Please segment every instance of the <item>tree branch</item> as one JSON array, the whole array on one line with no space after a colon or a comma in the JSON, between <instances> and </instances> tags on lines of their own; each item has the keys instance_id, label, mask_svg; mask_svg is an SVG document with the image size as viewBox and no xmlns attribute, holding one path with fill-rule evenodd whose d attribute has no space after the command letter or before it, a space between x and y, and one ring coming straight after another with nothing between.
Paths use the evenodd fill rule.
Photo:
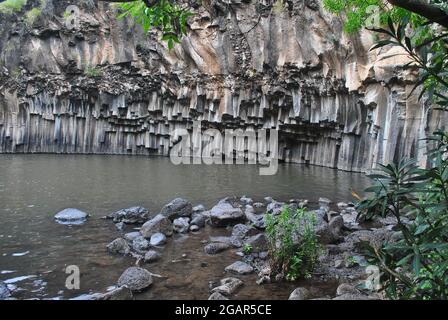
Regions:
<instances>
[{"instance_id":1,"label":"tree branch","mask_svg":"<svg viewBox=\"0 0 448 320\"><path fill-rule=\"evenodd\" d=\"M412 12L420 15L426 18L431 21L439 24L448 29L448 14L444 11L435 5L428 3L423 0L386 0L391 4L405 9Z\"/></svg>"}]
</instances>

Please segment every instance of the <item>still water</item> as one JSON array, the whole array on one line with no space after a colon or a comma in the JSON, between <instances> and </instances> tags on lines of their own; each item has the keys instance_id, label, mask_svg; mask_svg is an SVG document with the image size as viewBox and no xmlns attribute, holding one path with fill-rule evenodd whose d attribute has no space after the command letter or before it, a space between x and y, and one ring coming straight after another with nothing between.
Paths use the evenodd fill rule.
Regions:
<instances>
[{"instance_id":1,"label":"still water","mask_svg":"<svg viewBox=\"0 0 448 320\"><path fill-rule=\"evenodd\" d=\"M369 181L361 174L343 172L325 168L281 163L277 174L273 176L260 176L257 165L231 165L209 166L204 165L174 166L168 158L154 157L59 155L0 155L0 280L5 281L16 290L15 296L21 298L70 298L91 292L105 292L109 286L114 285L123 271L134 263L132 258L113 256L107 253L106 245L120 235L111 222L101 219L104 215L126 207L139 205L148 208L151 213L157 213L164 204L177 197L185 198L195 205L202 203L209 208L222 198L233 195L239 196L246 195L257 201L269 195L277 200L304 199L315 201L320 197L327 197L335 201L351 201L350 190L361 192ZM204 256L202 241L208 239L210 235L228 235L230 230L205 228L193 235L173 237L163 250L161 260L155 264L145 265L146 269L165 277L156 280L152 288L136 298L141 299L206 299L209 295L207 282L221 279L225 276L224 267L239 259L233 250L214 256ZM257 286L254 275L242 277L246 284L234 298L247 299L286 299L297 284L273 284ZM70 227L55 223L53 217L58 211L70 207L80 209L92 215L84 225ZM69 265L78 265L81 271L81 290L68 290L65 286L65 268Z\"/></svg>"}]
</instances>

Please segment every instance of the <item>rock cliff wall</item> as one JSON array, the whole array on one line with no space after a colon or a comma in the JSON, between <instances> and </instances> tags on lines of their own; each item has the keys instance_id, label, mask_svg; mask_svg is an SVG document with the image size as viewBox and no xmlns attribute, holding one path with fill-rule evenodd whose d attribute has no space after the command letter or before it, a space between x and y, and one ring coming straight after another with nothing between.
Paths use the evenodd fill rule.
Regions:
<instances>
[{"instance_id":1,"label":"rock cliff wall","mask_svg":"<svg viewBox=\"0 0 448 320\"><path fill-rule=\"evenodd\" d=\"M80 9L79 27L72 28L64 12L71 1L42 1L42 10L33 22L24 15L36 1L31 1L18 15L2 15L0 25L0 153L27 153L40 152L63 153L167 154L174 143L172 132L178 128L191 129L192 120L201 120L203 129L211 128L278 129L280 133L280 156L285 161L314 164L352 171L367 171L379 163L386 163L404 156L418 158L422 165L426 163L424 138L435 129L448 123L445 115L433 110L410 93L416 74L403 70L404 56L393 56L397 49L368 52L374 42L373 35L366 32L351 36L343 34L341 21L322 9L319 1L295 0L282 5L275 1L210 0L198 7L199 12L190 22L189 35L172 50L168 50L155 30L146 35L130 21L117 19L115 10L108 4L86 0L77 3Z\"/></svg>"}]
</instances>

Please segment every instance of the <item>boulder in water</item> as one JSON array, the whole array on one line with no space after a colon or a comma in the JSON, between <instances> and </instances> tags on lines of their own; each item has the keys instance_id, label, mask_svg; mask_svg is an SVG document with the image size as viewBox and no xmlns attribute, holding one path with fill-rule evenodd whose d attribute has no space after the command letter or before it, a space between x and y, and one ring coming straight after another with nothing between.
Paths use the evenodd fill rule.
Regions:
<instances>
[{"instance_id":1,"label":"boulder in water","mask_svg":"<svg viewBox=\"0 0 448 320\"><path fill-rule=\"evenodd\" d=\"M149 216L149 212L146 208L139 206L135 206L137 207L126 208L128 209L122 209L111 214L107 216L106 217L106 218L111 219L113 219L114 223L122 222L126 224L132 224L143 223L148 220Z\"/></svg>"},{"instance_id":2,"label":"boulder in water","mask_svg":"<svg viewBox=\"0 0 448 320\"><path fill-rule=\"evenodd\" d=\"M125 255L129 254L131 250L130 247L126 241L122 238L117 238L107 245L107 248L110 253L116 254L120 254Z\"/></svg>"},{"instance_id":3,"label":"boulder in water","mask_svg":"<svg viewBox=\"0 0 448 320\"><path fill-rule=\"evenodd\" d=\"M231 245L227 243L217 242L215 243L211 243L207 245L206 245L204 249L205 253L212 255L219 253L228 249L232 246Z\"/></svg>"},{"instance_id":4,"label":"boulder in water","mask_svg":"<svg viewBox=\"0 0 448 320\"><path fill-rule=\"evenodd\" d=\"M253 267L246 263L241 261L238 261L226 267L225 270L227 272L244 275L245 274L249 274L253 272Z\"/></svg>"},{"instance_id":5,"label":"boulder in water","mask_svg":"<svg viewBox=\"0 0 448 320\"><path fill-rule=\"evenodd\" d=\"M130 267L124 271L124 272L120 277L118 281L118 286L124 286L130 289L131 291L136 292L142 291L152 285L153 281L152 277L150 272L145 269L138 267Z\"/></svg>"},{"instance_id":6,"label":"boulder in water","mask_svg":"<svg viewBox=\"0 0 448 320\"><path fill-rule=\"evenodd\" d=\"M309 299L310 295L309 291L307 289L302 287L298 287L291 293L288 300L305 300Z\"/></svg>"},{"instance_id":7,"label":"boulder in water","mask_svg":"<svg viewBox=\"0 0 448 320\"><path fill-rule=\"evenodd\" d=\"M161 214L160 214L148 221L142 226L140 231L142 235L146 238L151 238L152 235L156 233L162 233L166 236L171 236L173 233L173 227L171 222L168 218Z\"/></svg>"},{"instance_id":8,"label":"boulder in water","mask_svg":"<svg viewBox=\"0 0 448 320\"><path fill-rule=\"evenodd\" d=\"M68 208L63 210L56 214L54 218L58 223L65 224L80 224L84 223L89 215L86 213L80 210L72 208Z\"/></svg>"},{"instance_id":9,"label":"boulder in water","mask_svg":"<svg viewBox=\"0 0 448 320\"><path fill-rule=\"evenodd\" d=\"M167 240L165 235L162 233L156 233L152 235L150 239L150 245L153 246L158 246L163 245L165 244Z\"/></svg>"},{"instance_id":10,"label":"boulder in water","mask_svg":"<svg viewBox=\"0 0 448 320\"><path fill-rule=\"evenodd\" d=\"M226 201L227 199L221 201L211 209L210 216L212 226L219 227L225 227L229 225L234 225L245 221L245 216L241 209L233 206L231 203Z\"/></svg>"},{"instance_id":11,"label":"boulder in water","mask_svg":"<svg viewBox=\"0 0 448 320\"><path fill-rule=\"evenodd\" d=\"M187 233L189 230L189 218L178 218L173 221L173 228L175 232L182 233Z\"/></svg>"},{"instance_id":12,"label":"boulder in water","mask_svg":"<svg viewBox=\"0 0 448 320\"><path fill-rule=\"evenodd\" d=\"M166 217L172 221L178 218L183 217L191 217L191 215L193 211L192 204L186 200L181 198L176 198L162 208L160 214Z\"/></svg>"}]
</instances>

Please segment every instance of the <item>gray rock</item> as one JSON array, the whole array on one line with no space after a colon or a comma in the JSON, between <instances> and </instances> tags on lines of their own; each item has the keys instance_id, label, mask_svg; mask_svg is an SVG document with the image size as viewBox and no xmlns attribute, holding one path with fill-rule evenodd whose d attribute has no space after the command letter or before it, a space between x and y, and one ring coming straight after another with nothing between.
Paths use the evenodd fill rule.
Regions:
<instances>
[{"instance_id":1,"label":"gray rock","mask_svg":"<svg viewBox=\"0 0 448 320\"><path fill-rule=\"evenodd\" d=\"M322 198L319 198L318 202L320 207L329 209L330 205L333 202L330 199L321 197Z\"/></svg>"},{"instance_id":2,"label":"gray rock","mask_svg":"<svg viewBox=\"0 0 448 320\"><path fill-rule=\"evenodd\" d=\"M84 223L89 215L86 213L80 210L72 208L68 208L61 211L54 216L55 220L59 223L64 224L80 224Z\"/></svg>"},{"instance_id":3,"label":"gray rock","mask_svg":"<svg viewBox=\"0 0 448 320\"><path fill-rule=\"evenodd\" d=\"M107 249L110 253L117 254L126 255L130 253L131 249L127 242L122 238L117 238L107 245Z\"/></svg>"},{"instance_id":4,"label":"gray rock","mask_svg":"<svg viewBox=\"0 0 448 320\"><path fill-rule=\"evenodd\" d=\"M142 234L138 231L133 231L135 232L130 232L125 234L124 237L127 241L131 242L135 239L142 236Z\"/></svg>"},{"instance_id":5,"label":"gray rock","mask_svg":"<svg viewBox=\"0 0 448 320\"><path fill-rule=\"evenodd\" d=\"M191 225L195 225L199 227L199 228L203 228L205 225L206 220L207 218L204 214L200 213L194 213L192 216Z\"/></svg>"},{"instance_id":6,"label":"gray rock","mask_svg":"<svg viewBox=\"0 0 448 320\"><path fill-rule=\"evenodd\" d=\"M227 272L235 273L236 274L240 274L244 275L245 274L249 274L253 272L253 267L246 263L241 261L238 261L226 267L225 270Z\"/></svg>"},{"instance_id":7,"label":"gray rock","mask_svg":"<svg viewBox=\"0 0 448 320\"><path fill-rule=\"evenodd\" d=\"M181 198L176 198L162 208L160 214L166 217L172 221L178 218L183 217L188 217L190 218L193 211L192 204L186 200Z\"/></svg>"},{"instance_id":8,"label":"gray rock","mask_svg":"<svg viewBox=\"0 0 448 320\"><path fill-rule=\"evenodd\" d=\"M157 252L153 250L149 250L145 255L144 257L144 261L148 263L154 262L160 259L160 254Z\"/></svg>"},{"instance_id":9,"label":"gray rock","mask_svg":"<svg viewBox=\"0 0 448 320\"><path fill-rule=\"evenodd\" d=\"M191 233L192 232L196 232L200 230L200 228L196 225L191 225L190 228Z\"/></svg>"},{"instance_id":10,"label":"gray rock","mask_svg":"<svg viewBox=\"0 0 448 320\"><path fill-rule=\"evenodd\" d=\"M336 217L340 215L338 212L334 211L328 211L327 214L327 221L331 221L334 217Z\"/></svg>"},{"instance_id":11,"label":"gray rock","mask_svg":"<svg viewBox=\"0 0 448 320\"><path fill-rule=\"evenodd\" d=\"M0 300L6 299L11 297L11 293L7 286L4 282L0 281Z\"/></svg>"},{"instance_id":12,"label":"gray rock","mask_svg":"<svg viewBox=\"0 0 448 320\"><path fill-rule=\"evenodd\" d=\"M225 201L221 201L211 209L210 215L211 221L212 226L219 227L224 227L230 225L234 225L244 221L246 217L240 208L236 208L230 203Z\"/></svg>"},{"instance_id":13,"label":"gray rock","mask_svg":"<svg viewBox=\"0 0 448 320\"><path fill-rule=\"evenodd\" d=\"M111 214L106 217L109 219L113 219L114 223L122 222L126 224L138 224L143 223L148 220L149 216L149 212L146 208L139 206L135 206L137 207L126 208L128 209L122 209Z\"/></svg>"},{"instance_id":14,"label":"gray rock","mask_svg":"<svg viewBox=\"0 0 448 320\"><path fill-rule=\"evenodd\" d=\"M251 198L244 196L240 198L240 201L244 204L245 204L249 205L253 203L253 200Z\"/></svg>"},{"instance_id":15,"label":"gray rock","mask_svg":"<svg viewBox=\"0 0 448 320\"><path fill-rule=\"evenodd\" d=\"M246 219L251 222L251 223L255 228L260 229L265 229L266 225L265 219L265 215L263 214L256 214L252 211L250 210L246 210L245 213Z\"/></svg>"},{"instance_id":16,"label":"gray rock","mask_svg":"<svg viewBox=\"0 0 448 320\"><path fill-rule=\"evenodd\" d=\"M342 234L342 230L344 226L344 221L342 216L334 216L330 221L328 225L329 228L335 237L340 237Z\"/></svg>"},{"instance_id":17,"label":"gray rock","mask_svg":"<svg viewBox=\"0 0 448 320\"><path fill-rule=\"evenodd\" d=\"M210 237L210 242L213 243L223 243L228 244L233 247L235 248L239 248L242 247L242 243L241 239L238 238L233 236L229 237L219 236L217 237Z\"/></svg>"},{"instance_id":18,"label":"gray rock","mask_svg":"<svg viewBox=\"0 0 448 320\"><path fill-rule=\"evenodd\" d=\"M360 293L360 291L355 288L355 287L351 285L346 283L343 283L339 285L336 291L336 295L339 296L346 294L350 294L359 295Z\"/></svg>"},{"instance_id":19,"label":"gray rock","mask_svg":"<svg viewBox=\"0 0 448 320\"><path fill-rule=\"evenodd\" d=\"M150 272L145 269L138 267L131 267L127 269L123 273L118 280L118 286L125 286L133 292L138 292L143 290L147 288L152 285L153 281L152 277Z\"/></svg>"},{"instance_id":20,"label":"gray rock","mask_svg":"<svg viewBox=\"0 0 448 320\"><path fill-rule=\"evenodd\" d=\"M116 223L115 226L118 231L123 231L124 229L124 223L122 222L118 222L120 223Z\"/></svg>"},{"instance_id":21,"label":"gray rock","mask_svg":"<svg viewBox=\"0 0 448 320\"><path fill-rule=\"evenodd\" d=\"M269 203L274 202L273 198L268 196L269 197L264 197L264 201L267 203Z\"/></svg>"},{"instance_id":22,"label":"gray rock","mask_svg":"<svg viewBox=\"0 0 448 320\"><path fill-rule=\"evenodd\" d=\"M192 208L193 213L199 213L205 211L206 211L206 209L204 205L200 204Z\"/></svg>"},{"instance_id":23,"label":"gray rock","mask_svg":"<svg viewBox=\"0 0 448 320\"><path fill-rule=\"evenodd\" d=\"M140 252L142 252L147 250L150 248L150 244L148 240L146 240L143 236L139 236L132 241L132 247L135 251Z\"/></svg>"},{"instance_id":24,"label":"gray rock","mask_svg":"<svg viewBox=\"0 0 448 320\"><path fill-rule=\"evenodd\" d=\"M232 236L240 239L244 239L249 231L249 227L243 224L238 224L234 226L232 230Z\"/></svg>"},{"instance_id":25,"label":"gray rock","mask_svg":"<svg viewBox=\"0 0 448 320\"><path fill-rule=\"evenodd\" d=\"M298 204L298 207L302 209L302 208L306 208L308 204L308 200L302 200L304 201L300 201Z\"/></svg>"},{"instance_id":26,"label":"gray rock","mask_svg":"<svg viewBox=\"0 0 448 320\"><path fill-rule=\"evenodd\" d=\"M158 233L162 233L166 236L171 236L173 233L173 227L171 221L163 215L160 214L155 217L147 222L142 226L140 231L142 235L146 238L150 238L153 234Z\"/></svg>"},{"instance_id":27,"label":"gray rock","mask_svg":"<svg viewBox=\"0 0 448 320\"><path fill-rule=\"evenodd\" d=\"M251 251L252 253L256 253L268 250L268 242L266 237L264 233L261 233L251 237L245 241L245 245L249 245L252 249Z\"/></svg>"},{"instance_id":28,"label":"gray rock","mask_svg":"<svg viewBox=\"0 0 448 320\"><path fill-rule=\"evenodd\" d=\"M288 300L306 300L310 298L310 294L308 290L307 289L302 287L298 287L291 293Z\"/></svg>"},{"instance_id":29,"label":"gray rock","mask_svg":"<svg viewBox=\"0 0 448 320\"><path fill-rule=\"evenodd\" d=\"M163 245L165 244L167 240L166 236L162 233L156 233L152 235L150 239L150 245L154 246L158 246Z\"/></svg>"},{"instance_id":30,"label":"gray rock","mask_svg":"<svg viewBox=\"0 0 448 320\"><path fill-rule=\"evenodd\" d=\"M337 206L339 210L343 210L347 208L348 206L348 204L344 202L339 202L338 201Z\"/></svg>"},{"instance_id":31,"label":"gray rock","mask_svg":"<svg viewBox=\"0 0 448 320\"><path fill-rule=\"evenodd\" d=\"M229 299L220 293L219 292L215 292L213 293L209 296L208 300L229 300Z\"/></svg>"},{"instance_id":32,"label":"gray rock","mask_svg":"<svg viewBox=\"0 0 448 320\"><path fill-rule=\"evenodd\" d=\"M231 277L223 279L222 279L219 286L212 289L211 291L212 293L217 292L227 296L231 295L237 291L244 283L239 279Z\"/></svg>"},{"instance_id":33,"label":"gray rock","mask_svg":"<svg viewBox=\"0 0 448 320\"><path fill-rule=\"evenodd\" d=\"M253 207L259 209L264 207L264 204L260 202L255 202L254 204L253 202Z\"/></svg>"},{"instance_id":34,"label":"gray rock","mask_svg":"<svg viewBox=\"0 0 448 320\"><path fill-rule=\"evenodd\" d=\"M211 243L205 246L204 249L205 253L212 255L217 254L226 250L230 248L231 246L230 244L218 242L216 243Z\"/></svg>"},{"instance_id":35,"label":"gray rock","mask_svg":"<svg viewBox=\"0 0 448 320\"><path fill-rule=\"evenodd\" d=\"M182 233L187 233L189 230L189 218L178 218L173 221L173 229L175 232Z\"/></svg>"},{"instance_id":36,"label":"gray rock","mask_svg":"<svg viewBox=\"0 0 448 320\"><path fill-rule=\"evenodd\" d=\"M279 202L273 201L267 205L267 212L273 214L273 215L277 215L281 213L285 204L283 202Z\"/></svg>"},{"instance_id":37,"label":"gray rock","mask_svg":"<svg viewBox=\"0 0 448 320\"><path fill-rule=\"evenodd\" d=\"M340 259L336 259L338 260L335 260L334 265L335 268L339 269L343 267L344 265L344 260Z\"/></svg>"},{"instance_id":38,"label":"gray rock","mask_svg":"<svg viewBox=\"0 0 448 320\"><path fill-rule=\"evenodd\" d=\"M267 251L262 251L261 253L260 251L258 255L259 259L264 260L266 260L267 259L269 255Z\"/></svg>"},{"instance_id":39,"label":"gray rock","mask_svg":"<svg viewBox=\"0 0 448 320\"><path fill-rule=\"evenodd\" d=\"M133 296L132 291L128 288L124 286L123 286L112 290L106 293L100 295L94 300L121 300L119 301L128 300L132 300Z\"/></svg>"}]
</instances>

